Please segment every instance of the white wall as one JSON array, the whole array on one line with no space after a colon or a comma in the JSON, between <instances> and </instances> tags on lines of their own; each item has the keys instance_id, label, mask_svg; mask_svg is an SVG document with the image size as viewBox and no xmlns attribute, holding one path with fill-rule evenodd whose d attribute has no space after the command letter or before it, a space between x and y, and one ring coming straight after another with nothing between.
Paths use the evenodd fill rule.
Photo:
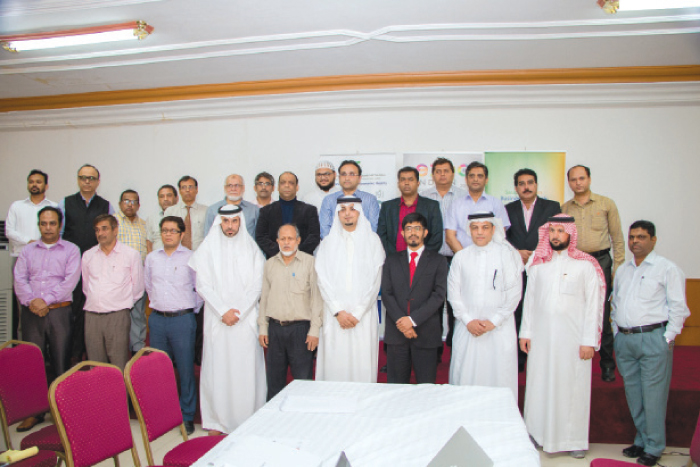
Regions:
<instances>
[{"instance_id":1,"label":"white wall","mask_svg":"<svg viewBox=\"0 0 700 467\"><path fill-rule=\"evenodd\" d=\"M568 166L579 163L592 167L593 190L612 198L618 204L625 230L632 221L642 218L653 221L658 227L658 251L678 263L689 277L700 277L700 250L694 243L699 227L697 178L700 173L700 102L689 102L600 102L590 105L585 98L564 102L523 101L521 94L520 105L471 105L403 108L356 108L345 110L308 110L281 114L120 125L70 127L59 125L46 129L0 131L0 211L6 212L11 202L26 196L26 174L34 167L50 173L49 198L56 201L76 191L75 170L85 162L98 166L103 177L99 193L116 204L120 191L131 187L141 194L143 218L156 211L156 190L162 183L175 183L181 174L191 174L200 181L199 201L208 204L221 198L224 175L234 172L245 175L248 195L252 194L252 176L264 169L277 176L283 170L292 170L300 177L301 194L313 186L312 167L320 154L376 152L566 150ZM19 112L14 119L26 118Z\"/></svg>"}]
</instances>

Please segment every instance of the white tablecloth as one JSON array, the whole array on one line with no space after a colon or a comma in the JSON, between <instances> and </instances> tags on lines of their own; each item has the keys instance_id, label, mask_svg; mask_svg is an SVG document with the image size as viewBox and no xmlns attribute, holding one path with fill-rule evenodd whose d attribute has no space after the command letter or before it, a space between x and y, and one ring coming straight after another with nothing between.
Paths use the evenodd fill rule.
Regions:
<instances>
[{"instance_id":1,"label":"white tablecloth","mask_svg":"<svg viewBox=\"0 0 700 467\"><path fill-rule=\"evenodd\" d=\"M540 466L539 455L531 442L510 389L443 385L402 385L305 381L296 380L196 463L193 467L243 467L264 465L276 465L274 457L287 455L284 465L335 466L342 450L354 467L371 466L426 466L460 426L464 427L498 466Z\"/></svg>"}]
</instances>

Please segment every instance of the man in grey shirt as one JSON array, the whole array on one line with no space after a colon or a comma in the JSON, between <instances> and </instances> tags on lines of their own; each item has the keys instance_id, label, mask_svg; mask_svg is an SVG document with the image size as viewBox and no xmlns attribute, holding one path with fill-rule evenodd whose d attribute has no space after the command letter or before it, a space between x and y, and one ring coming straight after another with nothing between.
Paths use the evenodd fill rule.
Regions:
<instances>
[{"instance_id":1,"label":"man in grey shirt","mask_svg":"<svg viewBox=\"0 0 700 467\"><path fill-rule=\"evenodd\" d=\"M239 206L241 207L246 220L246 229L254 240L255 236L255 230L259 212L259 207L250 202L243 200L243 196L245 192L245 183L243 177L237 174L232 174L226 177L224 185L225 197L224 199L210 206L207 210L205 220L205 228L204 235L207 236L220 208L227 204Z\"/></svg>"}]
</instances>

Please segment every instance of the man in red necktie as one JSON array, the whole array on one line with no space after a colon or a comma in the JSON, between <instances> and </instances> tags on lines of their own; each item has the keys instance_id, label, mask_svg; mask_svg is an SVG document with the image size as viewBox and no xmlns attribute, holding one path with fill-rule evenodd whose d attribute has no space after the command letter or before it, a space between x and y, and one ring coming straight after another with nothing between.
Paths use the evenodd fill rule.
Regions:
<instances>
[{"instance_id":1,"label":"man in red necktie","mask_svg":"<svg viewBox=\"0 0 700 467\"><path fill-rule=\"evenodd\" d=\"M406 214L402 222L402 233L407 245L407 250L389 255L384 266L382 277L382 299L387 315L384 341L387 345L387 378L389 383L406 384L410 382L411 370L413 368L418 383L435 383L437 367L437 349L442 346L442 335L440 323L441 313L445 298L448 268L445 258L436 252L425 248L424 242L429 232L426 218L420 213Z\"/></svg>"}]
</instances>

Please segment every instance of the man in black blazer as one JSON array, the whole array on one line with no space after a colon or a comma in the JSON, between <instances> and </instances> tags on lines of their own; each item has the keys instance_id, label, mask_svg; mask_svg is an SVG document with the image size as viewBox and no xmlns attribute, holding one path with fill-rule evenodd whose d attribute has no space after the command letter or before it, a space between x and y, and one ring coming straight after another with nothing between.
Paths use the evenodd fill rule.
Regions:
<instances>
[{"instance_id":1,"label":"man in black blazer","mask_svg":"<svg viewBox=\"0 0 700 467\"><path fill-rule=\"evenodd\" d=\"M538 185L536 172L530 169L525 168L516 172L514 176L515 189L520 199L507 204L505 207L511 223L510 227L506 232L506 237L513 247L519 251L524 263L526 263L538 245L538 230L547 220L562 211L558 202L544 199L537 197ZM522 314L522 297L514 314L516 322L516 328L519 333ZM527 355L519 349L519 371L523 371ZM522 296L524 297L527 278L523 271L523 283ZM525 212L527 212L529 222L526 221Z\"/></svg>"},{"instance_id":2,"label":"man in black blazer","mask_svg":"<svg viewBox=\"0 0 700 467\"><path fill-rule=\"evenodd\" d=\"M284 172L279 177L278 183L279 201L274 202L260 209L255 235L255 240L268 259L274 256L280 251L277 241L278 230L283 224L295 224L299 230L302 240L298 249L311 255L320 243L320 227L317 209L313 206L297 200L296 195L299 189L297 176L291 172Z\"/></svg>"},{"instance_id":3,"label":"man in black blazer","mask_svg":"<svg viewBox=\"0 0 700 467\"><path fill-rule=\"evenodd\" d=\"M398 251L406 251L406 242L400 234L399 229L404 217L411 212L418 212L426 218L429 232L425 240L425 245L428 250L439 251L442 245L443 237L443 222L439 202L418 195L419 182L419 174L416 168L408 166L398 170L398 187L401 193L401 197L382 202L378 221L377 234L380 238L387 256Z\"/></svg>"},{"instance_id":4,"label":"man in black blazer","mask_svg":"<svg viewBox=\"0 0 700 467\"><path fill-rule=\"evenodd\" d=\"M386 309L387 316L384 341L387 345L387 371L388 383L409 384L412 366L418 383L435 383L437 370L437 349L442 346L441 316L446 294L448 268L445 258L436 251L427 249L424 241L429 233L427 219L421 213L412 213L405 216L402 222L402 234L408 246L408 250L388 255L382 272L382 302Z\"/></svg>"}]
</instances>

